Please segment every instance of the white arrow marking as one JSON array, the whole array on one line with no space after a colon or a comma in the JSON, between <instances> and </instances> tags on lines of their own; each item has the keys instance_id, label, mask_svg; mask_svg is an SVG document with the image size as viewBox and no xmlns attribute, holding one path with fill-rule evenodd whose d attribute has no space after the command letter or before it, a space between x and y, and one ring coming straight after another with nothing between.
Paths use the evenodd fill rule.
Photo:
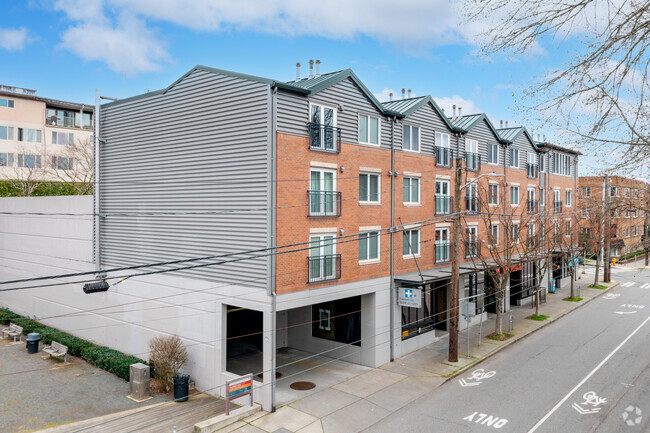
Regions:
<instances>
[{"instance_id":1,"label":"white arrow marking","mask_svg":"<svg viewBox=\"0 0 650 433\"><path fill-rule=\"evenodd\" d=\"M633 314L638 312L636 311L631 311L629 312L613 312L616 314L621 314L619 315L626 314Z\"/></svg>"},{"instance_id":2,"label":"white arrow marking","mask_svg":"<svg viewBox=\"0 0 650 433\"><path fill-rule=\"evenodd\" d=\"M483 382L466 382L462 377L459 381L459 382L463 387L472 386L477 386L481 384Z\"/></svg>"},{"instance_id":3,"label":"white arrow marking","mask_svg":"<svg viewBox=\"0 0 650 433\"><path fill-rule=\"evenodd\" d=\"M589 414L596 413L602 408L595 408L592 410L586 410L584 409L580 406L575 403L573 403L572 407L581 414Z\"/></svg>"}]
</instances>

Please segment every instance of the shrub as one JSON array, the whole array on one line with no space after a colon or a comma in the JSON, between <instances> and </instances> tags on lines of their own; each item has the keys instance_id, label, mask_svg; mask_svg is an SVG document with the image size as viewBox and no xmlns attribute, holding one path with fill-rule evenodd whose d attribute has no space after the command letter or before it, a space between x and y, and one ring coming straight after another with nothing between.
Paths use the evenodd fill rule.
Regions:
<instances>
[{"instance_id":1,"label":"shrub","mask_svg":"<svg viewBox=\"0 0 650 433\"><path fill-rule=\"evenodd\" d=\"M9 310L4 308L0 308L0 324L4 325L8 325L13 322L17 324L15 320L22 317L19 315Z\"/></svg>"},{"instance_id":2,"label":"shrub","mask_svg":"<svg viewBox=\"0 0 650 433\"><path fill-rule=\"evenodd\" d=\"M156 373L164 384L166 391L170 391L172 380L174 375L178 374L183 365L187 362L188 358L187 352L181 340L177 335L172 336L161 336L151 339L149 343L150 353L150 362L154 365Z\"/></svg>"},{"instance_id":3,"label":"shrub","mask_svg":"<svg viewBox=\"0 0 650 433\"><path fill-rule=\"evenodd\" d=\"M129 380L130 369L130 365L136 363L142 363L146 364L146 362L134 356L128 356L116 350L103 346L97 346L93 345L85 348L81 351L81 356L88 362L97 367L105 370L127 381Z\"/></svg>"}]
</instances>

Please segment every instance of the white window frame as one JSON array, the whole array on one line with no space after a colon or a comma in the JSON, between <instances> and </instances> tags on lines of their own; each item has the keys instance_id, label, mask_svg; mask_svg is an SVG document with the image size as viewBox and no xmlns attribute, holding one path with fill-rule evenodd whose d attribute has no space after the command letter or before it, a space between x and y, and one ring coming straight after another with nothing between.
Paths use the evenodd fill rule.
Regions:
<instances>
[{"instance_id":1,"label":"white window frame","mask_svg":"<svg viewBox=\"0 0 650 433\"><path fill-rule=\"evenodd\" d=\"M360 259L358 260L360 264L377 263L381 262L381 235L379 230L359 230L359 243L363 242L362 241L361 236L366 234L365 239L366 245L366 251L367 257L364 259ZM377 244L377 258L369 258L370 246L370 239L372 234L376 234Z\"/></svg>"},{"instance_id":2,"label":"white window frame","mask_svg":"<svg viewBox=\"0 0 650 433\"><path fill-rule=\"evenodd\" d=\"M331 256L334 257L336 256L337 235L336 232L329 232L325 233L310 233L309 238L309 257L322 257L326 255L322 253L324 245L323 243L326 236L332 236L332 249ZM319 238L319 243L318 247L319 251L318 255L312 255L312 249L316 247L311 245L313 241L314 236ZM320 279L315 279L309 282L327 281L331 280L333 276L321 274ZM332 275L336 276L338 272L336 268L336 261L334 258L334 264L333 268L334 274Z\"/></svg>"},{"instance_id":3,"label":"white window frame","mask_svg":"<svg viewBox=\"0 0 650 433\"><path fill-rule=\"evenodd\" d=\"M591 196L591 187L589 186L585 186L587 187L582 187L582 197L586 198L590 198Z\"/></svg>"},{"instance_id":4,"label":"white window frame","mask_svg":"<svg viewBox=\"0 0 650 433\"><path fill-rule=\"evenodd\" d=\"M410 245L408 245L409 249L409 254L403 254L403 258L411 258L416 257L414 258L420 257L421 237L421 231L419 227L416 228L412 228L404 229L402 238L403 242L403 246L402 253L404 250L404 234L408 232L408 237ZM411 243L412 239L411 233L415 231L418 233L417 252L413 252L413 244Z\"/></svg>"},{"instance_id":5,"label":"white window frame","mask_svg":"<svg viewBox=\"0 0 650 433\"><path fill-rule=\"evenodd\" d=\"M638 227L636 224L634 227L634 236L637 237L638 235Z\"/></svg>"},{"instance_id":6,"label":"white window frame","mask_svg":"<svg viewBox=\"0 0 650 433\"><path fill-rule=\"evenodd\" d=\"M420 144L421 140L421 128L420 126L408 123L403 123L402 128L403 128L402 135L402 150L415 153L419 153L421 148ZM404 142L404 134L407 127L409 128L409 136L410 148L406 148ZM413 137L413 130L414 128L418 130L417 149L414 149L413 142L414 144Z\"/></svg>"},{"instance_id":7,"label":"white window frame","mask_svg":"<svg viewBox=\"0 0 650 433\"><path fill-rule=\"evenodd\" d=\"M499 165L499 150L500 146L498 144L494 143L489 143L488 146L488 159L487 163L493 165ZM490 150L496 150L495 155L496 157L496 161L490 161L490 154L491 154Z\"/></svg>"},{"instance_id":8,"label":"white window frame","mask_svg":"<svg viewBox=\"0 0 650 433\"><path fill-rule=\"evenodd\" d=\"M500 193L499 188L499 184L493 183L489 183L488 186L488 205L491 206L495 206L499 204L499 195ZM496 187L496 197L494 197L491 193L491 188L494 188L492 187ZM493 203L493 198L497 199Z\"/></svg>"},{"instance_id":9,"label":"white window frame","mask_svg":"<svg viewBox=\"0 0 650 433\"><path fill-rule=\"evenodd\" d=\"M519 168L519 149L514 148L510 148L509 151L509 167L514 168ZM512 157L516 155L515 159ZM515 162L513 165L513 161Z\"/></svg>"},{"instance_id":10,"label":"white window frame","mask_svg":"<svg viewBox=\"0 0 650 433\"><path fill-rule=\"evenodd\" d=\"M566 189L565 192L565 207L572 207L572 190L570 189Z\"/></svg>"},{"instance_id":11,"label":"white window frame","mask_svg":"<svg viewBox=\"0 0 650 433\"><path fill-rule=\"evenodd\" d=\"M0 101L6 101L5 105L0 105L0 108L15 108L15 101L12 99L4 98L0 98Z\"/></svg>"},{"instance_id":12,"label":"white window frame","mask_svg":"<svg viewBox=\"0 0 650 433\"><path fill-rule=\"evenodd\" d=\"M381 119L379 116L370 114L359 113L357 118L358 124L358 143L363 144L374 146L381 146ZM362 117L366 117L368 119L367 124L367 137L368 141L361 141L361 137L359 136L360 128L360 123L359 119ZM371 143L370 141L371 133L370 135L371 124L370 119L373 118L377 119L377 143Z\"/></svg>"},{"instance_id":13,"label":"white window frame","mask_svg":"<svg viewBox=\"0 0 650 433\"><path fill-rule=\"evenodd\" d=\"M434 250L434 261L437 263L449 262L451 257L451 243L450 232L449 227L435 227L434 249L438 247L443 245L442 242L446 242L446 256L444 260L439 260L435 255L435 250ZM439 234L443 237L443 232L448 240L444 241L440 241L437 239Z\"/></svg>"},{"instance_id":14,"label":"white window frame","mask_svg":"<svg viewBox=\"0 0 650 433\"><path fill-rule=\"evenodd\" d=\"M519 206L520 204L520 195L521 191L519 185L511 185L510 188L510 202L511 206ZM513 196L513 192L516 187L517 194ZM515 196L517 198L516 203L512 201Z\"/></svg>"},{"instance_id":15,"label":"white window frame","mask_svg":"<svg viewBox=\"0 0 650 433\"><path fill-rule=\"evenodd\" d=\"M402 177L403 181L403 186L407 179L409 179L409 189L408 187L409 195L409 200L412 200L411 194L412 188L411 182L415 179L417 180L418 186L418 200L417 202L404 200L403 203L405 205L420 205L421 203L421 178L417 176L406 175ZM404 188L402 188L402 193L404 190Z\"/></svg>"},{"instance_id":16,"label":"white window frame","mask_svg":"<svg viewBox=\"0 0 650 433\"><path fill-rule=\"evenodd\" d=\"M380 173L377 173L361 171L358 175L366 175L368 180L367 181L367 189L368 193L367 198L370 199L370 176L376 177L378 185L377 201L363 200L359 196L359 204L371 204L375 205L377 204L381 204L381 194L382 196L381 187L381 177ZM359 183L361 180L359 177Z\"/></svg>"},{"instance_id":17,"label":"white window frame","mask_svg":"<svg viewBox=\"0 0 650 433\"><path fill-rule=\"evenodd\" d=\"M442 132L435 132L434 137L435 135L435 141L434 145L437 147L446 148L450 149L450 134ZM443 138L446 138L446 144L445 146L444 142Z\"/></svg>"},{"instance_id":18,"label":"white window frame","mask_svg":"<svg viewBox=\"0 0 650 433\"><path fill-rule=\"evenodd\" d=\"M6 139L2 138L0 138L0 140L14 141L14 127L8 126L0 125L0 128L5 128L6 130L6 134L7 138Z\"/></svg>"},{"instance_id":19,"label":"white window frame","mask_svg":"<svg viewBox=\"0 0 650 433\"><path fill-rule=\"evenodd\" d=\"M510 240L517 244L520 242L521 234L521 226L519 222L512 222L510 226L510 235L511 239ZM517 229L517 237L518 238L514 239L514 230L515 226Z\"/></svg>"},{"instance_id":20,"label":"white window frame","mask_svg":"<svg viewBox=\"0 0 650 433\"><path fill-rule=\"evenodd\" d=\"M490 232L489 236L488 237L488 245L494 247L499 245L499 224L497 223L491 223ZM496 236L494 236L494 229L496 226ZM493 242L490 241L495 241Z\"/></svg>"}]
</instances>

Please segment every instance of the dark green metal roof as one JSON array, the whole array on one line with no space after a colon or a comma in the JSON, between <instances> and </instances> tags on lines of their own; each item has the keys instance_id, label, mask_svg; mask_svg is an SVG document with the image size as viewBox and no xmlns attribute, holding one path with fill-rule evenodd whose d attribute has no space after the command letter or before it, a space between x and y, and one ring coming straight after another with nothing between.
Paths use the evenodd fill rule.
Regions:
<instances>
[{"instance_id":1,"label":"dark green metal roof","mask_svg":"<svg viewBox=\"0 0 650 433\"><path fill-rule=\"evenodd\" d=\"M422 105L421 103L426 97L416 97L414 98L409 98L396 100L387 102L383 102L382 105L387 109L406 115L410 114Z\"/></svg>"},{"instance_id":2,"label":"dark green metal roof","mask_svg":"<svg viewBox=\"0 0 650 433\"><path fill-rule=\"evenodd\" d=\"M450 121L455 127L464 132L468 132L470 130L479 123L482 119L486 118L485 114L481 113L476 114L468 115L458 117L454 117L449 119Z\"/></svg>"},{"instance_id":3,"label":"dark green metal roof","mask_svg":"<svg viewBox=\"0 0 650 433\"><path fill-rule=\"evenodd\" d=\"M499 134L504 142L511 143L515 141L518 136L522 133L526 135L532 146L537 152L541 151L537 143L530 134L524 126L518 126L520 127L503 128L496 130Z\"/></svg>"},{"instance_id":4,"label":"dark green metal roof","mask_svg":"<svg viewBox=\"0 0 650 433\"><path fill-rule=\"evenodd\" d=\"M403 99L381 103L388 110L394 111L404 117L407 117L424 105L429 103L439 115L449 128L450 130L455 131L457 130L444 114L444 113L430 95L426 95L426 96Z\"/></svg>"}]
</instances>

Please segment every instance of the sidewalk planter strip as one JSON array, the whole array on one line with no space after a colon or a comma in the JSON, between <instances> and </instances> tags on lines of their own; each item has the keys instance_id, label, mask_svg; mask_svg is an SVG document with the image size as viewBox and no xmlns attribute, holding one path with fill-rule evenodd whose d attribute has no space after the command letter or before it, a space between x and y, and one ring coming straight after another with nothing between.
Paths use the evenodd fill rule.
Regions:
<instances>
[{"instance_id":1,"label":"sidewalk planter strip","mask_svg":"<svg viewBox=\"0 0 650 433\"><path fill-rule=\"evenodd\" d=\"M549 318L549 316L543 315L532 315L526 318L529 318L527 319L539 321L543 321Z\"/></svg>"}]
</instances>

